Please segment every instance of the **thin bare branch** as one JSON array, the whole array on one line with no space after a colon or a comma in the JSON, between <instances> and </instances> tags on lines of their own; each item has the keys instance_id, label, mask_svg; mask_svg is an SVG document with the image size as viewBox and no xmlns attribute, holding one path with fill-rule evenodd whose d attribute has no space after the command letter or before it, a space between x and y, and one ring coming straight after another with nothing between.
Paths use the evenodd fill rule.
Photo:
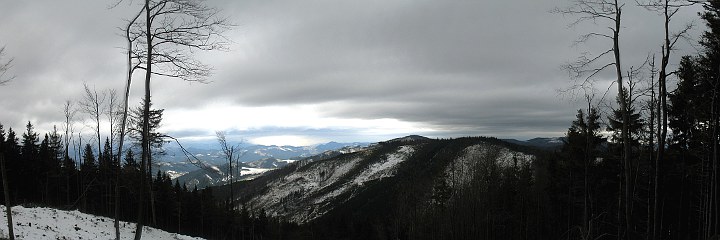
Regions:
<instances>
[{"instance_id":1,"label":"thin bare branch","mask_svg":"<svg viewBox=\"0 0 720 240\"><path fill-rule=\"evenodd\" d=\"M8 72L12 66L13 58L11 58L5 62L3 64L3 58L5 54L5 47L1 47L3 48L0 48L0 86L7 84L9 82L15 78L15 76L9 75L8 76Z\"/></svg>"}]
</instances>

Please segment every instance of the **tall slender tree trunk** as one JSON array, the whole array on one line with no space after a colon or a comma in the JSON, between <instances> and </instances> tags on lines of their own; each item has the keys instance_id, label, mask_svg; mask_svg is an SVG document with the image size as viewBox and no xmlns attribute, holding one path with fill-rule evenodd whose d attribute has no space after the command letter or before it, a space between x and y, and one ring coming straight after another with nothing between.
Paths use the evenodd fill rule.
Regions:
<instances>
[{"instance_id":1,"label":"tall slender tree trunk","mask_svg":"<svg viewBox=\"0 0 720 240\"><path fill-rule=\"evenodd\" d=\"M141 15L143 11L138 11L138 14L128 24L125 30L128 47L127 58L127 79L124 93L123 106L123 112L119 135L117 158L118 165L116 170L115 179L115 198L114 221L115 232L116 240L120 240L119 217L119 201L121 166L120 168L124 144L128 112L128 108L130 89L134 68L132 64L132 42L130 39L130 29L132 25Z\"/></svg>"},{"instance_id":2,"label":"tall slender tree trunk","mask_svg":"<svg viewBox=\"0 0 720 240\"><path fill-rule=\"evenodd\" d=\"M627 98L623 92L623 86L624 86L621 66L621 62L619 44L619 33L621 26L621 6L619 5L617 0L614 1L615 15L615 27L613 33L613 52L615 60L615 64L618 87L618 93L621 100L620 105L623 120L621 137L623 141L623 152L622 157L624 164L625 186L625 200L624 204L625 226L625 233L626 239L631 239L630 232L632 231L631 210L632 192L631 165L629 139L628 124L629 120L628 111L629 103Z\"/></svg>"},{"instance_id":3,"label":"tall slender tree trunk","mask_svg":"<svg viewBox=\"0 0 720 240\"><path fill-rule=\"evenodd\" d=\"M718 153L718 127L720 119L718 118L717 109L717 85L720 80L720 63L719 65L715 83L713 85L710 107L710 127L712 132L710 141L712 145L711 154L702 165L703 166L702 173L705 179L702 183L708 182L706 186L702 187L704 196L703 201L703 217L701 226L702 238L709 239L717 234L718 225L717 202L717 171L718 165L717 161Z\"/></svg>"},{"instance_id":4,"label":"tall slender tree trunk","mask_svg":"<svg viewBox=\"0 0 720 240\"><path fill-rule=\"evenodd\" d=\"M661 69L660 70L658 82L659 90L659 106L658 119L660 122L658 125L659 129L658 142L658 147L657 156L655 162L655 195L654 209L658 212L658 206L660 199L659 186L662 172L661 165L664 159L667 134L667 90L666 86L667 78L667 66L669 62L669 58L671 49L669 35L669 22L668 1L665 0L664 5L664 13L665 19L664 24L665 36L662 51ZM660 220L656 214L653 220L653 239L658 239L663 226L659 225Z\"/></svg>"},{"instance_id":5,"label":"tall slender tree trunk","mask_svg":"<svg viewBox=\"0 0 720 240\"><path fill-rule=\"evenodd\" d=\"M145 201L144 192L146 188L145 186L147 180L146 169L146 165L149 159L150 154L149 137L149 126L150 90L150 83L152 72L152 46L151 23L150 0L145 0L146 33L147 49L145 88L142 133L142 149L141 172L139 201L138 212L138 220L136 225L135 240L141 240L142 232L144 222L145 208L144 210Z\"/></svg>"},{"instance_id":6,"label":"tall slender tree trunk","mask_svg":"<svg viewBox=\"0 0 720 240\"><path fill-rule=\"evenodd\" d=\"M717 182L718 180L717 176L718 172L718 134L717 130L720 120L716 112L713 112L714 121L713 134L713 146L712 169L712 176L711 189L712 193L711 198L711 204L710 212L712 215L711 236L717 236L718 224L719 224L717 211L718 205L718 186ZM717 100L715 90L713 100Z\"/></svg>"},{"instance_id":7,"label":"tall slender tree trunk","mask_svg":"<svg viewBox=\"0 0 720 240\"><path fill-rule=\"evenodd\" d=\"M654 197L651 202L650 196L648 196L647 201L648 222L646 232L648 239L655 239L655 216L657 212L657 201L656 201L658 193L658 168L656 160L654 156L655 146L654 136L655 128L655 119L656 113L655 109L656 103L656 95L654 78L655 68L654 55L651 64L653 76L651 76L651 86L650 88L651 96L649 104L650 114L649 119L649 143L648 150L650 159L649 160L650 164L655 163L655 167L654 178L648 178L648 186L654 185Z\"/></svg>"},{"instance_id":8,"label":"tall slender tree trunk","mask_svg":"<svg viewBox=\"0 0 720 240\"><path fill-rule=\"evenodd\" d=\"M149 174L150 172L149 179L148 189L150 202L151 216L152 224L156 226L157 226L156 215L155 201L154 186L152 178L153 174L152 169L152 156L151 153L148 157L147 165L148 163L147 170ZM148 150L150 150L152 146L148 146ZM158 180L160 179L156 179L156 181Z\"/></svg>"},{"instance_id":9,"label":"tall slender tree trunk","mask_svg":"<svg viewBox=\"0 0 720 240\"><path fill-rule=\"evenodd\" d=\"M69 154L70 124L70 102L68 101L66 106L68 107L65 109L66 119L65 137L64 148L63 164L69 162L67 158L69 158ZM69 205L70 203L70 194L71 188L69 171L68 171L66 176L66 201L65 203ZM66 171L70 167L68 166L64 166Z\"/></svg>"},{"instance_id":10,"label":"tall slender tree trunk","mask_svg":"<svg viewBox=\"0 0 720 240\"><path fill-rule=\"evenodd\" d=\"M589 126L585 128L584 132L586 140L584 159L584 181L583 202L584 200L583 209L583 232L586 236L590 237L591 236L589 231L590 227L590 211L588 206L590 197L589 196L589 181L588 177L589 173L589 167L591 159L591 153L593 149L591 149L592 143L592 138L594 134L590 132L591 130ZM590 125L591 117L591 102L588 96L587 103L587 119L586 124Z\"/></svg>"},{"instance_id":11,"label":"tall slender tree trunk","mask_svg":"<svg viewBox=\"0 0 720 240\"><path fill-rule=\"evenodd\" d=\"M7 178L4 153L0 152L0 169L2 176L4 195L6 210L7 222L9 238L10 240L14 240L15 238L13 227L12 213L11 208L11 203L9 187L9 183Z\"/></svg>"}]
</instances>

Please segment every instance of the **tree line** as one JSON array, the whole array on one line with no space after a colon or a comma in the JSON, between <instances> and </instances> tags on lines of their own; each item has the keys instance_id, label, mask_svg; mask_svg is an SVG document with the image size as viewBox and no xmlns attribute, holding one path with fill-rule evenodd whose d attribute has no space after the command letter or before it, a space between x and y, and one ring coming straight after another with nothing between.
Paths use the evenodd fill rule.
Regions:
<instances>
[{"instance_id":1,"label":"tree line","mask_svg":"<svg viewBox=\"0 0 720 240\"><path fill-rule=\"evenodd\" d=\"M29 121L24 131L20 134L11 128L6 129L0 124L0 153L5 159L8 187L13 205L21 204L27 206L45 206L63 209L77 209L83 212L96 215L112 217L115 213L115 205L119 208L119 219L132 222L136 219L140 180L142 175L136 153L131 148L123 154L122 160L113 156L109 139L104 140L103 149L96 154L90 143L86 143L81 155L81 161L77 162L65 152L62 134L56 130L42 135L36 132ZM150 207L143 212L150 226L182 234L213 239L279 239L289 236L297 226L266 215L263 211L234 208L227 199L217 199L210 188L200 190L196 188L190 189L177 181L172 181L168 175L159 171L152 178L147 172L145 178L151 179L150 185L155 196L153 200L144 199L146 206L156 206L153 212ZM119 185L119 192L113 192L115 184ZM115 178L116 171L120 175ZM116 178L121 182L115 183Z\"/></svg>"}]
</instances>

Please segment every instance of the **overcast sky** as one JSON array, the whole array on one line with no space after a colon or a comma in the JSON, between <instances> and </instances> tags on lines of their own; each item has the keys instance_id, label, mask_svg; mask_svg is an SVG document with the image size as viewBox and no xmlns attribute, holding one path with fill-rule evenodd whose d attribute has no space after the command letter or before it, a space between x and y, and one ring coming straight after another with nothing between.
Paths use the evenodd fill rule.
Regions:
<instances>
[{"instance_id":1,"label":"overcast sky","mask_svg":"<svg viewBox=\"0 0 720 240\"><path fill-rule=\"evenodd\" d=\"M605 22L568 28L574 17L549 13L552 8L569 6L570 0L442 1L399 0L395 1L258 1L208 0L208 4L219 8L238 26L225 34L233 41L228 52L199 53L198 57L215 68L209 84L188 83L177 79L156 78L152 84L154 107L166 109L162 131L187 139L213 138L215 131L226 131L235 138L257 143L304 145L328 141L377 141L412 134L435 137L488 136L523 139L564 135L581 103L575 99L559 94L558 89L567 88L572 82L561 66L584 52L596 53L607 48L609 42L595 41L588 45L572 45L578 36L589 31L606 31ZM124 42L118 29L138 6L129 4L107 9L114 0L79 0L73 1L36 0L32 1L2 1L0 9L0 45L6 45L7 57L14 57L14 81L0 88L0 123L21 132L26 122L31 120L42 133L61 123L63 101L81 99L83 81L99 90L123 88L125 67L123 51ZM662 35L662 17L635 6L635 1L627 1L624 11L621 48L625 68L640 65L645 56L659 51ZM696 38L705 25L697 18L698 7L681 10L671 28L678 29L694 20L696 26L692 36ZM681 55L696 53L695 48L683 43L670 63L673 68ZM142 85L139 74L134 83L132 103L138 103ZM603 92L612 76L608 73L601 76L598 91ZM93 131L88 127L77 129L89 135Z\"/></svg>"}]
</instances>

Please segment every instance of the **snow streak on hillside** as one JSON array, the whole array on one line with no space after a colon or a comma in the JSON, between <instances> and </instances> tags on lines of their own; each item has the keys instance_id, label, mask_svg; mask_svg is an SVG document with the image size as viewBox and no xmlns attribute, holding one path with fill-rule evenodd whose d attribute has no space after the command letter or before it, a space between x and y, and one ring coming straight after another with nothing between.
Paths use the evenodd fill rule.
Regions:
<instances>
[{"instance_id":1,"label":"snow streak on hillside","mask_svg":"<svg viewBox=\"0 0 720 240\"><path fill-rule=\"evenodd\" d=\"M27 208L20 206L16 206L12 208L13 216L15 239L27 239L31 240L40 239L115 239L115 230L113 226L114 220L110 218L91 215L75 211L66 211L49 208ZM143 239L167 240L202 239L167 232L153 228L147 227L143 227ZM135 224L121 221L120 223L121 239L133 239L134 235ZM8 237L6 215L5 207L0 205L0 237L4 238Z\"/></svg>"},{"instance_id":2,"label":"snow streak on hillside","mask_svg":"<svg viewBox=\"0 0 720 240\"><path fill-rule=\"evenodd\" d=\"M395 173L394 171L397 165L407 159L415 150L410 146L402 146L397 152L393 153L387 155L386 159L382 159L366 168L362 173L357 176L353 182L354 184L361 185L366 182L386 177L392 177Z\"/></svg>"},{"instance_id":3,"label":"snow streak on hillside","mask_svg":"<svg viewBox=\"0 0 720 240\"><path fill-rule=\"evenodd\" d=\"M499 167L512 167L517 164L519 166L523 164L529 163L534 160L534 156L520 152L513 151L501 146L482 143L470 146L464 149L461 156L456 159L445 169L446 183L453 188L458 189L465 187L478 174L478 170L482 164L495 164Z\"/></svg>"},{"instance_id":4,"label":"snow streak on hillside","mask_svg":"<svg viewBox=\"0 0 720 240\"><path fill-rule=\"evenodd\" d=\"M337 201L341 202L352 197L355 190L370 181L393 176L398 165L409 157L414 151L413 146L401 146L396 150L377 159L371 159L371 165L361 164L369 154L371 150L346 158L315 162L309 167L301 167L296 171L272 182L267 186L273 186L264 193L249 201L253 209L265 208L270 214L276 216L290 216L290 220L301 223L309 221L322 215L331 209Z\"/></svg>"}]
</instances>

